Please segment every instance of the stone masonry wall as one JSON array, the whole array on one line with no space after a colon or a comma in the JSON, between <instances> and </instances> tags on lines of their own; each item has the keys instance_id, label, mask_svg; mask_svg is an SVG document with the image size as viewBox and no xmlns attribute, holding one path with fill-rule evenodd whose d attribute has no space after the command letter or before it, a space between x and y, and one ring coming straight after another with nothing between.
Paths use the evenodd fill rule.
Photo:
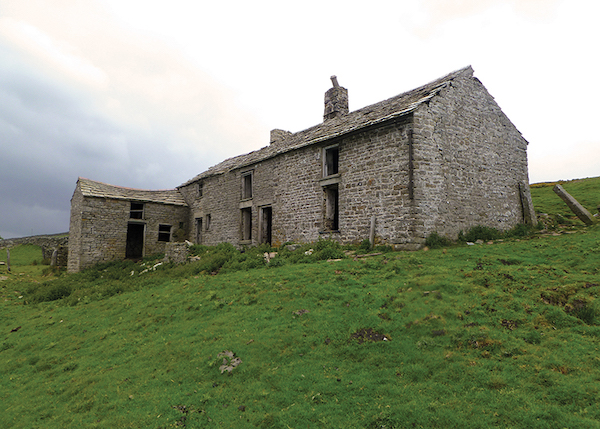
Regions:
<instances>
[{"instance_id":1,"label":"stone masonry wall","mask_svg":"<svg viewBox=\"0 0 600 429\"><path fill-rule=\"evenodd\" d=\"M408 149L411 120L410 116L399 121L343 138L285 153L251 166L202 180L202 198L198 194L198 184L194 183L179 189L192 209L190 221L192 225L190 239L195 240L197 232L195 218L203 218L202 243L212 245L227 241L237 246L245 244L255 245L259 243L259 209L264 206L272 207L272 244L277 245L288 241L299 242L308 242L317 240L322 237L330 237L343 242L358 242L368 237L371 216L376 215L376 235L380 241L392 244L410 241L411 210L408 192ZM324 234L323 147L339 144L339 232ZM241 219L241 208L249 207L252 211L252 242L242 242ZM253 197L249 200L242 200L242 175L250 171L253 176ZM211 218L209 229L205 230L208 213Z\"/></svg>"},{"instance_id":2,"label":"stone masonry wall","mask_svg":"<svg viewBox=\"0 0 600 429\"><path fill-rule=\"evenodd\" d=\"M165 224L172 225L171 234L175 232L181 222L185 235L189 232L187 207L144 202L144 219L130 219L130 201L124 200L96 198L78 198L77 189L72 202L71 226L76 230L80 230L79 239L69 249L69 256L68 271L74 272L102 262L124 259L126 255L127 227L129 223L141 223L145 224L143 255L165 253L165 242L158 240L158 234L159 224Z\"/></svg>"},{"instance_id":3,"label":"stone masonry wall","mask_svg":"<svg viewBox=\"0 0 600 429\"><path fill-rule=\"evenodd\" d=\"M415 230L417 237L422 240L433 231L455 239L459 231L466 230L475 225L483 225L503 230L509 229L523 220L519 191L519 181L528 181L526 147L527 143L480 82L475 77L465 77L454 81L428 104L421 105L415 114L414 153L416 215L421 220Z\"/></svg>"},{"instance_id":4,"label":"stone masonry wall","mask_svg":"<svg viewBox=\"0 0 600 429\"><path fill-rule=\"evenodd\" d=\"M77 185L71 200L70 220L68 258L67 268L68 272L76 272L80 270L81 265L82 243L81 231L82 225L82 214L83 196L78 184Z\"/></svg>"}]
</instances>

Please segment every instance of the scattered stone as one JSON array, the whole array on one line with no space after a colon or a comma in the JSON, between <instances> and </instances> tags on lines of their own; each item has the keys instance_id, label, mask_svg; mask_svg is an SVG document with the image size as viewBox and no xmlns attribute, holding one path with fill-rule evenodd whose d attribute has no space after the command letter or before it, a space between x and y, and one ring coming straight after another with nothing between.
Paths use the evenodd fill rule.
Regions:
<instances>
[{"instance_id":1,"label":"scattered stone","mask_svg":"<svg viewBox=\"0 0 600 429\"><path fill-rule=\"evenodd\" d=\"M303 314L311 312L309 310L305 309L299 309L301 310L294 311L293 314L300 316Z\"/></svg>"},{"instance_id":2,"label":"scattered stone","mask_svg":"<svg viewBox=\"0 0 600 429\"><path fill-rule=\"evenodd\" d=\"M472 246L476 243L470 242L466 242L467 245Z\"/></svg>"},{"instance_id":3,"label":"scattered stone","mask_svg":"<svg viewBox=\"0 0 600 429\"><path fill-rule=\"evenodd\" d=\"M242 360L238 357L231 351L227 350L218 354L217 357L223 357L223 364L218 368L221 370L221 374L227 371L231 373L233 369L241 364Z\"/></svg>"},{"instance_id":4,"label":"scattered stone","mask_svg":"<svg viewBox=\"0 0 600 429\"><path fill-rule=\"evenodd\" d=\"M290 245L286 245L285 248L290 251L294 251L301 247L301 245L299 244L288 244Z\"/></svg>"},{"instance_id":5,"label":"scattered stone","mask_svg":"<svg viewBox=\"0 0 600 429\"><path fill-rule=\"evenodd\" d=\"M240 412L245 412L246 408L246 406L244 405L242 405L238 407L238 410L242 411Z\"/></svg>"},{"instance_id":6,"label":"scattered stone","mask_svg":"<svg viewBox=\"0 0 600 429\"><path fill-rule=\"evenodd\" d=\"M479 239L474 243L478 244L482 244L485 242L481 239Z\"/></svg>"}]
</instances>

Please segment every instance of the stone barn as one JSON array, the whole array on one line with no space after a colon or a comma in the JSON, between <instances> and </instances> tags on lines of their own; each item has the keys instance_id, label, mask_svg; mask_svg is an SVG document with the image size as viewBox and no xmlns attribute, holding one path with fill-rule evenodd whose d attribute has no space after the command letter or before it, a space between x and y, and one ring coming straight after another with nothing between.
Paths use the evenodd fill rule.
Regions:
<instances>
[{"instance_id":1,"label":"stone barn","mask_svg":"<svg viewBox=\"0 0 600 429\"><path fill-rule=\"evenodd\" d=\"M99 263L129 258L137 259L150 254L164 253L166 243L178 239L183 239L187 235L189 212L187 204L178 190L162 190L156 191L132 189L114 186L91 180L79 178L71 202L71 209L68 252L68 271L73 272Z\"/></svg>"},{"instance_id":2,"label":"stone barn","mask_svg":"<svg viewBox=\"0 0 600 429\"><path fill-rule=\"evenodd\" d=\"M263 243L308 242L327 237L345 243L356 243L368 238L373 227L376 241L402 249L414 250L423 246L426 237L433 232L454 238L462 231L478 224L505 230L521 222L535 222L528 184L527 143L468 66L416 89L355 111L349 112L348 91L332 76L332 88L325 93L324 119L321 124L296 133L276 129L271 132L270 144L262 149L223 161L171 191L133 191L80 179L72 201L70 252L69 270L75 270L103 260L127 257L129 225L138 225L138 235L144 235L144 252L160 251L160 226L180 227L189 241L211 245L226 241L238 247ZM148 209L140 220L130 216L138 214L131 208L143 203ZM109 228L114 219L109 210L119 212L119 234ZM107 196L95 195L91 184L105 187ZM164 217L155 219L150 206Z\"/></svg>"}]
</instances>

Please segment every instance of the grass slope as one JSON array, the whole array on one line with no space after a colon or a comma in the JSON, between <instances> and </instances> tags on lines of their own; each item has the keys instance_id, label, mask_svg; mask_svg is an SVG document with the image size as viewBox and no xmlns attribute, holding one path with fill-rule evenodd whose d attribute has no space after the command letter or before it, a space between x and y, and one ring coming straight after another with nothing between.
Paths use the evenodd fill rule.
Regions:
<instances>
[{"instance_id":1,"label":"grass slope","mask_svg":"<svg viewBox=\"0 0 600 429\"><path fill-rule=\"evenodd\" d=\"M490 245L460 246L413 253L388 253L368 258L351 258L330 262L299 258L303 263L239 270L255 264L250 251L234 270L216 275L193 271L194 264L177 268L162 265L140 275L144 267L132 263L113 264L76 275L57 276L50 269L32 263L37 257L35 248L15 248L11 253L13 273L0 266L0 372L0 400L5 411L0 414L0 428L168 428L172 427L351 428L471 428L492 427L531 428L566 427L597 428L600 415L596 402L600 387L600 306L596 299L600 290L600 226L581 228L572 223L570 234L559 234L561 227L530 239L497 241ZM221 372L224 351L232 351L242 362L230 371ZM30 300L51 289L54 301L32 304Z\"/></svg>"}]
</instances>

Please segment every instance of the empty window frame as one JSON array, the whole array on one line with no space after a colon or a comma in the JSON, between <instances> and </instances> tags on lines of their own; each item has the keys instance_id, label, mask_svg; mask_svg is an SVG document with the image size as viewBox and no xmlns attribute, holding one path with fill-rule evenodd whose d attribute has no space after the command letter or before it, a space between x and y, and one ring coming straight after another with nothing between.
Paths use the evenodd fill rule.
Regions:
<instances>
[{"instance_id":1,"label":"empty window frame","mask_svg":"<svg viewBox=\"0 0 600 429\"><path fill-rule=\"evenodd\" d=\"M253 176L252 172L247 172L242 174L242 200L251 199L253 195Z\"/></svg>"},{"instance_id":2,"label":"empty window frame","mask_svg":"<svg viewBox=\"0 0 600 429\"><path fill-rule=\"evenodd\" d=\"M324 148L323 159L323 174L325 178L332 175L338 174L339 170L338 168L339 160L339 145Z\"/></svg>"},{"instance_id":3,"label":"empty window frame","mask_svg":"<svg viewBox=\"0 0 600 429\"><path fill-rule=\"evenodd\" d=\"M324 216L324 229L327 231L339 231L339 196L338 187L339 186L335 185L324 188L325 205Z\"/></svg>"},{"instance_id":4,"label":"empty window frame","mask_svg":"<svg viewBox=\"0 0 600 429\"><path fill-rule=\"evenodd\" d=\"M205 217L205 229L207 232L210 228L211 224L211 216L210 214L206 214Z\"/></svg>"},{"instance_id":5,"label":"empty window frame","mask_svg":"<svg viewBox=\"0 0 600 429\"><path fill-rule=\"evenodd\" d=\"M203 196L203 182L198 182L198 190L197 188L198 194L198 198L202 198Z\"/></svg>"},{"instance_id":6,"label":"empty window frame","mask_svg":"<svg viewBox=\"0 0 600 429\"><path fill-rule=\"evenodd\" d=\"M130 209L130 218L133 219L143 219L144 211L144 204L142 203L137 203L131 202Z\"/></svg>"},{"instance_id":7,"label":"empty window frame","mask_svg":"<svg viewBox=\"0 0 600 429\"><path fill-rule=\"evenodd\" d=\"M245 208L241 210L241 237L242 241L252 241L252 212L251 208Z\"/></svg>"},{"instance_id":8,"label":"empty window frame","mask_svg":"<svg viewBox=\"0 0 600 429\"><path fill-rule=\"evenodd\" d=\"M171 230L172 226L170 225L163 224L159 224L158 237L158 241L165 242L170 242L171 240Z\"/></svg>"}]
</instances>

